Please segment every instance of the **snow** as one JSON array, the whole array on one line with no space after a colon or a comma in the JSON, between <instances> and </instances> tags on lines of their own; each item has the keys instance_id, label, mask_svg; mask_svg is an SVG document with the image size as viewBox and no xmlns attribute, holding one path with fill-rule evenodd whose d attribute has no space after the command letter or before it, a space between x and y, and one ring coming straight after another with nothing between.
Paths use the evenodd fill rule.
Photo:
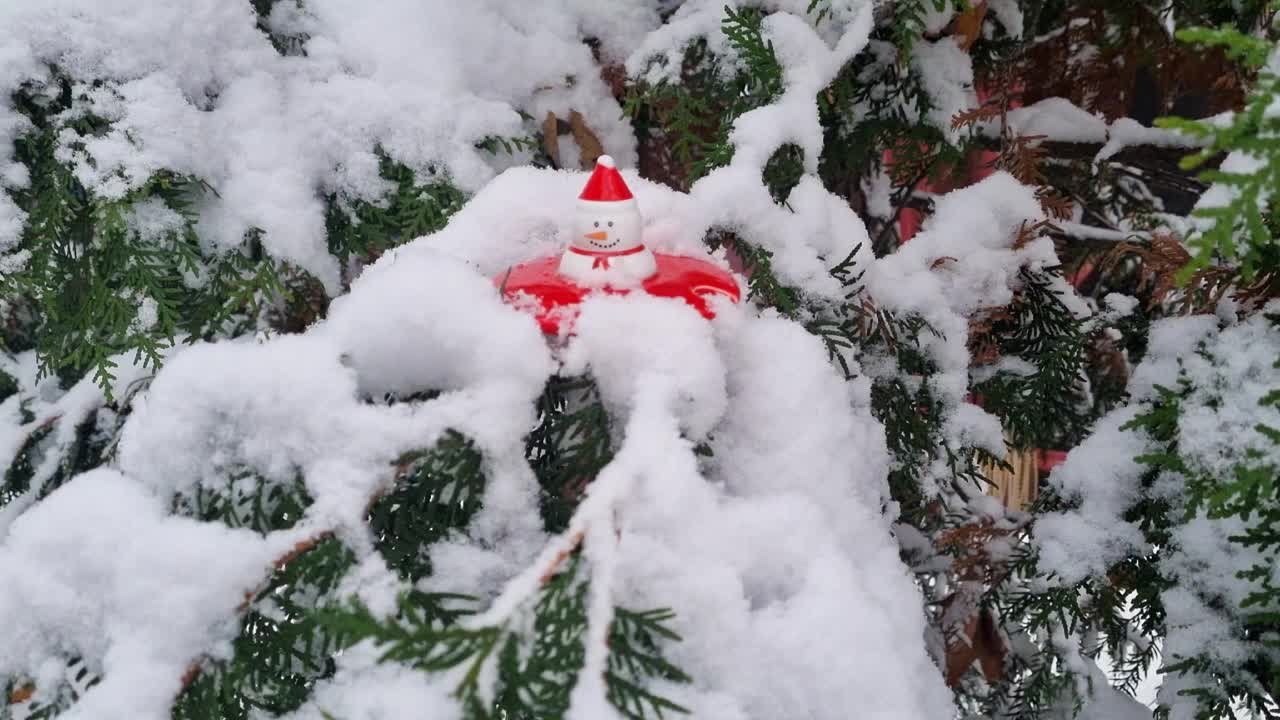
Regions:
<instances>
[{"instance_id":1,"label":"snow","mask_svg":"<svg viewBox=\"0 0 1280 720\"><path fill-rule=\"evenodd\" d=\"M296 335L198 344L177 349L132 406L112 468L81 475L38 504L33 496L0 509L0 576L20 578L0 595L0 627L29 625L0 651L0 674L32 676L71 649L105 673L71 717L163 719L191 662L226 653L241 601L299 541L332 532L356 553L357 565L340 587L386 612L398 583L376 556L363 518L370 499L389 486L394 459L458 430L482 452L487 481L482 509L465 533L431 547L434 574L422 587L474 594L485 604L475 624L526 616L541 579L570 548L581 547L590 577L585 669L573 693L571 718L608 718L603 675L612 607L672 607L683 640L669 651L695 681L669 690L675 700L707 718L844 718L852 706L871 718L939 718L953 714L952 698L924 647L922 596L902 561L886 515L888 456L882 427L871 414L869 377L846 382L801 323L723 303L711 324L678 301L635 296L593 298L584 304L573 336L546 342L530 315L501 303L492 279L514 263L560 251L586 174L513 167L474 148L477 139L526 131L519 114L581 112L619 163L643 213L645 243L662 252L698 254L707 229L725 229L770 252L778 278L818 300L842 300L847 290L827 270L858 247L868 293L887 311L921 314L939 334L922 333L923 349L938 366L936 396L947 409L946 440L999 448L1003 440L994 417L963 402L968 382L967 323L978 311L1010 302L1021 268L1058 264L1047 238L1012 247L1020 227L1043 217L1033 191L1002 173L938 200L936 216L898 253L876 261L863 222L815 176L823 140L814 95L869 42L872 2L836 0L820 24L804 0L768 0L764 30L783 66L784 92L776 102L741 116L730 135L735 157L682 194L636 177L634 138L581 38L598 34L604 54L636 75L659 80L695 36L723 50L720 1L687 1L659 28L656 2L576 0L568 3L309 0L301 10L280 3L269 22L276 30L303 33L305 55L277 55L246 4L196 0L179 8L142 0L58 0L0 6L0 98L56 61L77 81L105 78L79 105L114 122L100 138L64 138L61 153L97 197L120 197L160 168L197 175L218 190L198 204L200 238L212 249L238 245L249 228L261 228L267 252L300 265L338 293L338 267L324 244L323 194L375 200L385 185L376 175L376 147L426 178L443 175L474 196L443 230L383 254L332 304L327 319ZM594 480L565 534L548 538L538 515L538 486L523 451L543 384L556 372L591 374L618 430L616 455ZM434 681L373 660L370 647L354 648L296 717L372 718L454 710ZM273 484L301 477L314 501L295 528L262 536L172 516L171 500L245 469ZM56 443L106 400L90 382L64 392L51 381L36 382L30 354L3 361L22 371L23 395L0 406L0 451L11 457L34 426L18 422L17 403L31 398L38 422L59 416ZM948 37L915 50L942 125L974 101L969 57ZM803 149L805 172L782 207L760 181L764 162L787 142ZM140 233L165 233L175 218L144 205L129 220ZM22 122L0 104L0 144L7 148ZM440 392L428 400L385 404L386 392L405 398L422 391ZM14 210L0 204L0 232L13 232ZM0 171L10 184L22 182L5 156ZM700 460L693 444L706 441L714 455Z\"/></svg>"},{"instance_id":2,"label":"snow","mask_svg":"<svg viewBox=\"0 0 1280 720\"><path fill-rule=\"evenodd\" d=\"M1043 136L1045 141L1102 145L1095 157L1095 163L1108 160L1127 147L1144 145L1158 147L1191 149L1203 145L1203 141L1178 130L1147 127L1129 118L1119 118L1110 124L1100 115L1086 111L1065 98L1049 97L1027 106L1010 109L1005 118L1013 134L1026 137ZM999 120L989 120L979 126L984 134L995 136L1000 132Z\"/></svg>"},{"instance_id":3,"label":"snow","mask_svg":"<svg viewBox=\"0 0 1280 720\"><path fill-rule=\"evenodd\" d=\"M1022 38L1024 33L1024 15L1016 0L987 0L988 8L997 20L1003 25L1010 36L1016 38Z\"/></svg>"},{"instance_id":4,"label":"snow","mask_svg":"<svg viewBox=\"0 0 1280 720\"><path fill-rule=\"evenodd\" d=\"M1071 584L1091 575L1104 574L1111 565L1129 554L1144 549L1141 532L1123 521L1123 513L1140 498L1139 483L1147 468L1135 459L1151 450L1150 440L1141 431L1120 429L1138 414L1137 408L1125 407L1098 421L1094 433L1068 454L1065 462L1052 472L1049 482L1065 499L1079 501L1079 508L1071 511L1045 514L1038 518L1034 533L1040 549L1041 566L1057 575L1063 583Z\"/></svg>"},{"instance_id":5,"label":"snow","mask_svg":"<svg viewBox=\"0 0 1280 720\"><path fill-rule=\"evenodd\" d=\"M685 0L665 24L648 33L626 61L628 75L653 83L678 79L684 49L696 38L705 38L709 50L728 59L730 65L734 64L736 53L721 30L725 4L720 0ZM828 11L821 23L816 24L817 14L808 12L810 0L756 0L749 4L771 13L770 17L787 18L781 22L807 24L825 46L835 48L841 55L850 56L860 49L861 42L852 42L864 32L859 27L869 25L872 0L831 0L823 5ZM841 44L852 51L841 51ZM815 44L810 50L818 51Z\"/></svg>"},{"instance_id":6,"label":"snow","mask_svg":"<svg viewBox=\"0 0 1280 720\"><path fill-rule=\"evenodd\" d=\"M1113 242L1124 242L1137 240L1150 240L1150 232L1139 230L1116 230L1094 226L1072 221L1055 221L1055 226L1066 236L1089 240L1097 240Z\"/></svg>"},{"instance_id":7,"label":"snow","mask_svg":"<svg viewBox=\"0 0 1280 720\"><path fill-rule=\"evenodd\" d=\"M1152 711L1124 693L1112 688L1104 677L1099 677L1094 681L1085 706L1080 713L1074 716L1079 720L1151 720L1153 715Z\"/></svg>"},{"instance_id":8,"label":"snow","mask_svg":"<svg viewBox=\"0 0 1280 720\"><path fill-rule=\"evenodd\" d=\"M1196 148L1203 142L1178 130L1147 127L1129 118L1119 118L1109 126L1106 143L1096 156L1096 161L1106 160L1122 150L1126 147L1140 145L1175 148Z\"/></svg>"},{"instance_id":9,"label":"snow","mask_svg":"<svg viewBox=\"0 0 1280 720\"><path fill-rule=\"evenodd\" d=\"M1252 175L1261 171L1266 165L1266 161L1250 153L1240 150L1227 153L1218 169L1221 173L1240 175ZM1210 210L1227 206L1239 197L1240 191L1238 187L1221 183L1212 183L1196 201L1195 210ZM1192 215L1189 220L1193 231L1188 239L1193 239L1197 235L1212 227L1215 221L1209 218ZM1269 200L1269 193L1264 185L1258 194L1258 203L1262 206Z\"/></svg>"},{"instance_id":10,"label":"snow","mask_svg":"<svg viewBox=\"0 0 1280 720\"><path fill-rule=\"evenodd\" d=\"M1126 317L1132 315L1139 305L1139 301L1137 298L1119 293L1112 292L1103 297L1103 301L1108 310L1117 318Z\"/></svg>"},{"instance_id":11,"label":"snow","mask_svg":"<svg viewBox=\"0 0 1280 720\"><path fill-rule=\"evenodd\" d=\"M441 682L426 682L424 674L397 664L377 662L382 652L366 642L349 649L338 658L335 678L317 683L316 695L297 711L283 716L287 720L329 720L333 718L348 720L382 720L416 715L442 720L460 719L462 714L457 702L450 698L450 688ZM349 687L361 687L367 692L351 693Z\"/></svg>"},{"instance_id":12,"label":"snow","mask_svg":"<svg viewBox=\"0 0 1280 720\"><path fill-rule=\"evenodd\" d=\"M0 540L4 536L10 525L24 510L30 506L59 469L60 460L75 441L79 426L104 408L107 396L91 377L86 377L68 390L63 390L55 377L38 378L37 364L34 351L26 351L12 358L0 353L0 371L14 378L19 388L30 389L25 393L16 393L0 403L0 465L8 469L26 442L37 432L48 427L48 434L42 444L44 452L35 465L27 492L0 508ZM115 356L118 389L128 389L145 378L146 369L131 361L131 356ZM23 409L32 416L29 421L24 421Z\"/></svg>"},{"instance_id":13,"label":"snow","mask_svg":"<svg viewBox=\"0 0 1280 720\"><path fill-rule=\"evenodd\" d=\"M1056 581L1067 585L1102 574L1130 554L1157 550L1156 568L1171 585L1161 593L1167 631L1161 642L1166 665L1191 657L1206 657L1218 670L1229 671L1260 651L1259 643L1241 634L1242 602L1256 587L1240 577L1243 570L1274 563L1274 557L1237 542L1259 518L1207 517L1204 508L1192 509L1188 503L1187 483L1197 478L1231 478L1236 465L1264 466L1280 460L1275 444L1258 432L1258 426L1280 427L1280 409L1258 402L1280 384L1275 358L1280 354L1280 332L1264 315L1280 309L1274 301L1264 312L1245 319L1224 319L1211 315L1171 318L1152 323L1147 357L1134 370L1128 388L1132 403L1103 417L1092 432L1050 476L1050 482L1072 507L1038 518L1034 531L1042 569L1056 574ZM1162 469L1146 487L1142 481L1151 468L1136 461L1139 456L1167 451L1140 429L1123 427L1158 399L1160 387L1181 392L1175 451L1186 465L1186 473ZM1169 504L1172 525L1166 547L1148 548L1139 527L1125 518L1126 512L1144 498ZM1177 691L1217 682L1194 674L1166 675L1156 698L1175 718L1195 717L1198 703Z\"/></svg>"},{"instance_id":14,"label":"snow","mask_svg":"<svg viewBox=\"0 0 1280 720\"><path fill-rule=\"evenodd\" d=\"M103 678L60 718L105 720L165 716L187 667L205 650L227 652L239 625L230 619L246 594L266 578L273 560L297 541L286 532L266 540L251 532L169 516L165 501L114 470L94 470L59 489L14 522L0 548L0 572L6 579L5 592L0 594L0 616L8 630L0 654L0 675L22 675L68 652L90 659L90 667Z\"/></svg>"},{"instance_id":15,"label":"snow","mask_svg":"<svg viewBox=\"0 0 1280 720\"><path fill-rule=\"evenodd\" d=\"M968 386L969 355L967 344L969 318L982 309L1007 305L1012 299L1020 266L1047 267L1056 263L1052 242L1045 237L1031 242L1017 250L1012 245L1022 223L1033 223L1043 216L1033 191L1002 171L968 187L939 198L934 213L921 232L899 250L872 265L863 280L869 292L881 305L903 314L919 313L942 337L922 332L922 347L939 366L934 381L949 407L961 405Z\"/></svg>"},{"instance_id":16,"label":"snow","mask_svg":"<svg viewBox=\"0 0 1280 720\"><path fill-rule=\"evenodd\" d=\"M961 131L951 128L951 121L958 113L979 107L975 89L972 59L966 51L961 48L959 38L947 36L933 42L921 41L914 43L912 51L912 68L920 77L921 83L931 102L928 119L953 142L959 141Z\"/></svg>"},{"instance_id":17,"label":"snow","mask_svg":"<svg viewBox=\"0 0 1280 720\"><path fill-rule=\"evenodd\" d=\"M101 197L118 197L161 168L196 175L216 188L200 207L202 239L217 246L238 246L249 228L262 228L267 250L312 272L336 292L339 269L324 247L324 208L317 191L341 191L364 199L380 187L370 153L377 146L424 177L440 172L464 189L475 190L494 176L498 161L473 146L486 135L524 135L518 108L539 119L551 110L563 117L577 109L612 154L628 165L634 161L634 139L579 33L596 33L615 56L627 55L659 18L651 5L619 0L540 5L535 12L518 0L477 4L460 13L455 3L398 0L370 5L352 0L316 0L287 16L283 9L272 17L280 26L306 30L305 56L280 56L257 28L250 4L205 0L175 6L150 0L54 0L0 5L0 97L8 98L25 80L46 78L45 63L57 65L75 80L106 79L107 84L80 103L115 123L105 136L78 138L84 149L62 148L86 186ZM6 103L0 107L0 176L18 185L8 148L25 123ZM9 198L0 193L0 249L15 240L21 219Z\"/></svg>"},{"instance_id":18,"label":"snow","mask_svg":"<svg viewBox=\"0 0 1280 720\"><path fill-rule=\"evenodd\" d=\"M1108 129L1105 119L1098 115L1085 111L1064 98L1053 97L1044 99L1032 105L1012 109L1006 114L1009 125L1016 135L1027 136L1043 135L1054 141L1082 143L1101 143L1106 141Z\"/></svg>"}]
</instances>

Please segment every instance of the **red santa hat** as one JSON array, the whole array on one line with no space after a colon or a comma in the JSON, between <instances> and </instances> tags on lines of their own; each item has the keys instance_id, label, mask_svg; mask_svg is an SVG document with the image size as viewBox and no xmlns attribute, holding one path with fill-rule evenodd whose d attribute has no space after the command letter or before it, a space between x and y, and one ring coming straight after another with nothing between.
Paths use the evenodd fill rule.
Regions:
<instances>
[{"instance_id":1,"label":"red santa hat","mask_svg":"<svg viewBox=\"0 0 1280 720\"><path fill-rule=\"evenodd\" d=\"M636 206L634 197L617 168L613 158L607 155L602 155L598 157L595 169L579 197L580 204L584 204L594 208L604 209L606 203L620 209Z\"/></svg>"}]
</instances>

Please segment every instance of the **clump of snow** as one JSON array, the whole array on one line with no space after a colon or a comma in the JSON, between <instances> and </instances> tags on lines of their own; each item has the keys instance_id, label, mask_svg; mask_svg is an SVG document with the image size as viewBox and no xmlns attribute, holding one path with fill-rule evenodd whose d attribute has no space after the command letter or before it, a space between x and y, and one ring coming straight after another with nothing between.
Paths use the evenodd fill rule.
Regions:
<instances>
[{"instance_id":1,"label":"clump of snow","mask_svg":"<svg viewBox=\"0 0 1280 720\"><path fill-rule=\"evenodd\" d=\"M205 652L226 653L239 625L232 619L244 596L265 579L274 560L285 553L298 538L287 533L264 539L251 532L169 516L167 502L136 482L110 470L94 470L56 491L15 521L0 547L0 574L7 579L0 597L0 620L7 629L5 642L0 648L0 676L25 675L69 652L86 658L102 677L62 718L103 720L166 717L187 668Z\"/></svg>"},{"instance_id":2,"label":"clump of snow","mask_svg":"<svg viewBox=\"0 0 1280 720\"><path fill-rule=\"evenodd\" d=\"M1108 159L1126 147L1138 145L1148 145L1158 147L1193 148L1201 144L1201 141L1178 130L1147 127L1129 118L1119 118L1108 127L1106 143L1096 156L1097 161Z\"/></svg>"},{"instance_id":3,"label":"clump of snow","mask_svg":"<svg viewBox=\"0 0 1280 720\"><path fill-rule=\"evenodd\" d=\"M1016 0L987 0L987 6L996 19L1003 25L1010 36L1016 38L1022 38L1024 31L1024 17L1021 9Z\"/></svg>"},{"instance_id":4,"label":"clump of snow","mask_svg":"<svg viewBox=\"0 0 1280 720\"><path fill-rule=\"evenodd\" d=\"M1007 114L1007 120L1011 129L1017 134L1023 136L1045 136L1052 141L1082 143L1102 143L1107 140L1108 130L1105 119L1098 115L1085 111L1064 98L1045 98L1029 106L1011 109Z\"/></svg>"},{"instance_id":5,"label":"clump of snow","mask_svg":"<svg viewBox=\"0 0 1280 720\"><path fill-rule=\"evenodd\" d=\"M1117 317L1125 317L1131 315L1137 308L1139 304L1139 300L1131 296L1113 292L1106 295L1103 299L1103 301L1109 311Z\"/></svg>"},{"instance_id":6,"label":"clump of snow","mask_svg":"<svg viewBox=\"0 0 1280 720\"><path fill-rule=\"evenodd\" d=\"M1147 468L1136 460L1151 450L1150 440L1139 430L1121 430L1139 413L1136 408L1129 407L1117 411L1100 420L1092 434L1069 453L1065 462L1053 471L1049 482L1064 498L1078 502L1078 509L1059 513L1047 513L1036 520L1035 535L1040 551L1042 567L1055 573L1065 583L1073 583L1091 575L1102 574L1117 561L1145 547L1141 532L1123 521L1123 515L1141 496L1140 481Z\"/></svg>"},{"instance_id":7,"label":"clump of snow","mask_svg":"<svg viewBox=\"0 0 1280 720\"><path fill-rule=\"evenodd\" d=\"M1261 426L1280 427L1280 410L1259 401L1280 384L1275 358L1280 355L1280 331L1261 313L1242 320L1224 321L1213 315L1166 319L1152 325L1147 358L1134 370L1128 389L1132 403L1105 416L1090 435L1050 477L1050 482L1074 507L1039 518L1034 532L1042 567L1067 584L1103 574L1128 555L1154 552L1157 571L1172 583L1161 595L1167 631L1161 649L1167 665L1192 657L1208 657L1222 671L1238 666L1260 650L1259 644L1240 633L1241 603L1256 588L1240 576L1246 570L1274 563L1274 558L1237 541L1259 518L1208 517L1203 507L1192 509L1187 496L1189 483L1233 478L1237 465L1280 463L1280 449L1257 429ZM1142 481L1153 468L1138 461L1139 456L1170 451L1139 428L1124 426L1160 399L1160 387L1180 394L1174 450L1187 470L1162 469L1147 486ZM1168 516L1175 521L1164 547L1149 548L1139 527L1125 518L1126 512L1144 498L1169 504ZM1178 677L1167 676L1157 699L1176 717L1194 717L1198 706L1194 698L1178 695L1178 690L1216 682L1191 673Z\"/></svg>"},{"instance_id":8,"label":"clump of snow","mask_svg":"<svg viewBox=\"0 0 1280 720\"><path fill-rule=\"evenodd\" d=\"M943 0L943 2L936 4L932 2L923 3L924 16L923 29L926 35L935 35L941 32L950 24L956 13L956 8L952 0Z\"/></svg>"},{"instance_id":9,"label":"clump of snow","mask_svg":"<svg viewBox=\"0 0 1280 720\"><path fill-rule=\"evenodd\" d=\"M452 688L439 681L433 682L421 672L392 663L379 663L381 651L366 642L347 649L337 661L337 671L333 678L317 682L315 695L299 710L284 716L285 720L330 720L337 717L346 720L383 720L389 718L420 716L441 720L453 720L462 718L461 708L450 696ZM351 692L352 687L362 688L360 693Z\"/></svg>"},{"instance_id":10,"label":"clump of snow","mask_svg":"<svg viewBox=\"0 0 1280 720\"><path fill-rule=\"evenodd\" d=\"M959 39L953 36L947 36L933 42L921 41L915 43L912 50L912 67L920 77L923 88L928 94L931 105L928 116L929 121L944 132L950 140L958 140L960 131L952 128L951 121L958 113L975 108L978 104L971 57L960 45Z\"/></svg>"},{"instance_id":11,"label":"clump of snow","mask_svg":"<svg viewBox=\"0 0 1280 720\"><path fill-rule=\"evenodd\" d=\"M517 109L537 118L579 110L610 153L626 164L634 162L634 138L582 38L586 32L598 36L609 54L624 58L659 21L654 4L614 0L541 6L534 13L520 0L462 6L451 2L389 2L370 5L349 0L318 0L271 16L280 29L306 32L305 55L281 56L258 28L251 4L201 0L178 7L140 0L56 0L8 3L0 7L0 47L7 48L0 73L0 173L8 187L23 185L8 150L26 125L7 100L23 82L46 80L51 65L78 81L105 80L105 85L88 93L78 111L92 111L113 122L105 135L82 137L64 131L60 156L74 163L77 175L96 196L119 197L162 168L203 178L219 195L206 197L200 207L200 238L216 246L238 246L249 228L261 228L268 252L302 266L337 291L339 269L325 247L323 192L341 191L365 199L382 188L370 155L377 146L425 178L441 176L470 191L492 178L502 162L474 146L487 135L515 136L527 133ZM0 249L15 241L23 219L10 199L0 192Z\"/></svg>"},{"instance_id":12,"label":"clump of snow","mask_svg":"<svg viewBox=\"0 0 1280 720\"><path fill-rule=\"evenodd\" d=\"M945 407L961 407L969 386L968 322L971 317L984 308L1006 306L1014 297L1020 267L1041 268L1058 264L1050 239L1039 238L1018 249L1013 245L1021 227L1044 217L1033 191L1005 173L997 173L976 184L941 197L923 231L896 252L871 264L863 280L875 302L904 316L919 315L937 332L921 332L921 346L939 368L931 381ZM1004 453L987 413L967 411L950 416L948 432L950 437L965 438ZM1062 296L1067 303L1075 296L1068 289ZM1080 306L1078 314L1088 313Z\"/></svg>"},{"instance_id":13,"label":"clump of snow","mask_svg":"<svg viewBox=\"0 0 1280 720\"><path fill-rule=\"evenodd\" d=\"M724 382L724 369L712 337L711 328L695 310L681 300L642 297L626 299L619 297L601 297L587 301L575 323L575 335L564 357L566 372L574 376L589 371L597 380L604 401L619 417L630 415L629 403L634 403L652 374L667 377L679 405L675 410L691 439L702 439L721 420L727 404ZM656 338L649 328L663 328L663 335Z\"/></svg>"}]
</instances>

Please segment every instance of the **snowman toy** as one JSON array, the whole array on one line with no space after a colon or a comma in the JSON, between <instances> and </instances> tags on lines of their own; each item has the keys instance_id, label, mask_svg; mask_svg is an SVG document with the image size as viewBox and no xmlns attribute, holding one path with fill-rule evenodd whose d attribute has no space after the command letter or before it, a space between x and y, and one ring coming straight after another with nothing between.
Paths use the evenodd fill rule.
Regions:
<instances>
[{"instance_id":1,"label":"snowman toy","mask_svg":"<svg viewBox=\"0 0 1280 720\"><path fill-rule=\"evenodd\" d=\"M642 241L642 220L638 205L611 157L602 154L576 203L569 246L562 254L536 258L509 268L492 279L505 301L534 315L544 333L553 338L570 334L580 303L593 294L625 295L634 292L682 300L708 319L715 317L714 297L737 304L741 297L739 282L727 269L703 256L675 255L652 252Z\"/></svg>"},{"instance_id":2,"label":"snowman toy","mask_svg":"<svg viewBox=\"0 0 1280 720\"><path fill-rule=\"evenodd\" d=\"M602 155L597 160L596 166L576 204L571 243L560 260L559 273L583 287L634 287L655 274L658 268L655 256L642 242L642 219L636 201L610 156Z\"/></svg>"}]
</instances>

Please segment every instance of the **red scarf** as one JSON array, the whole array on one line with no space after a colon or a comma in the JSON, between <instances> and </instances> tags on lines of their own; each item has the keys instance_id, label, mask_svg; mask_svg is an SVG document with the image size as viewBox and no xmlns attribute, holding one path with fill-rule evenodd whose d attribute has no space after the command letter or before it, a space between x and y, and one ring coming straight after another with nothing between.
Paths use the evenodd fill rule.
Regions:
<instances>
[{"instance_id":1,"label":"red scarf","mask_svg":"<svg viewBox=\"0 0 1280 720\"><path fill-rule=\"evenodd\" d=\"M619 251L595 251L582 249L575 246L569 246L569 251L577 254L595 258L591 269L601 268L606 270L610 268L609 258L636 254L642 252L645 248L642 244L630 249Z\"/></svg>"}]
</instances>

